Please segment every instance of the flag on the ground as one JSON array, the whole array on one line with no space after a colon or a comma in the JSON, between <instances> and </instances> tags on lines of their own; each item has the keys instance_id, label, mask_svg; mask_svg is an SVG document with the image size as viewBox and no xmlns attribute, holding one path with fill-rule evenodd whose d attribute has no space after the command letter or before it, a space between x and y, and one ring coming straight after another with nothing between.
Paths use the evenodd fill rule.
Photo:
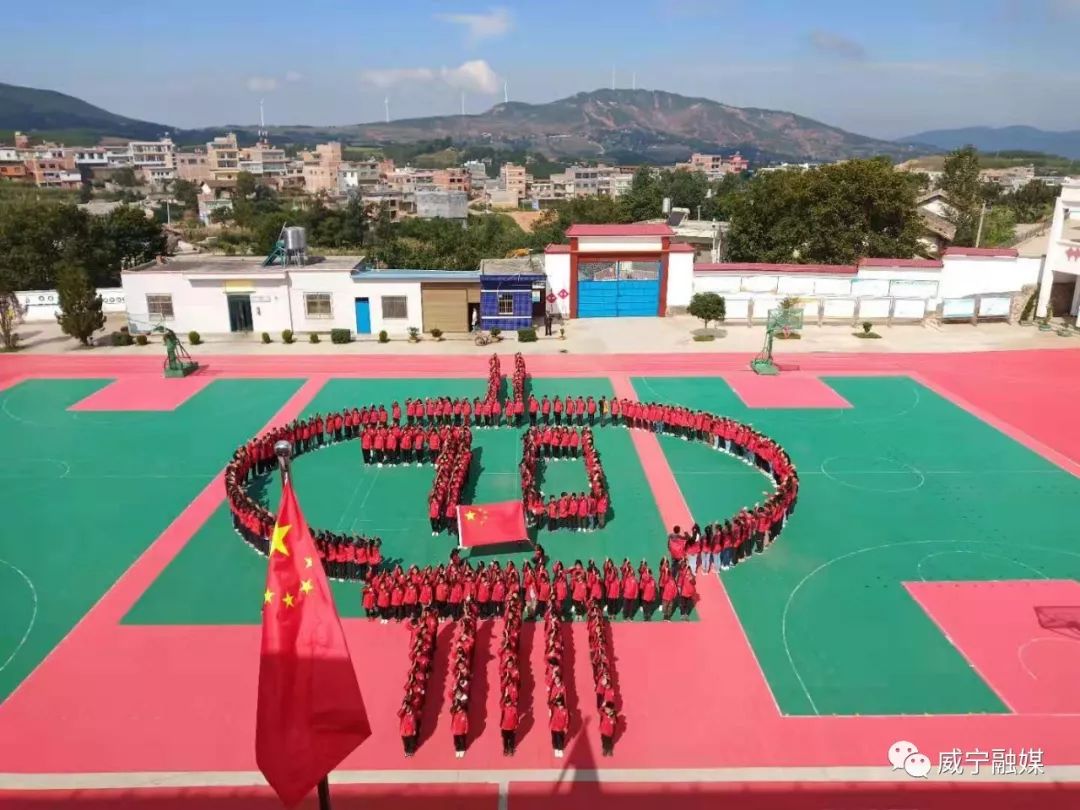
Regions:
<instances>
[{"instance_id":1,"label":"flag on the ground","mask_svg":"<svg viewBox=\"0 0 1080 810\"><path fill-rule=\"evenodd\" d=\"M527 540L523 505L520 500L495 503L457 506L457 514L460 545L467 547L471 547Z\"/></svg>"},{"instance_id":2,"label":"flag on the ground","mask_svg":"<svg viewBox=\"0 0 1080 810\"><path fill-rule=\"evenodd\" d=\"M297 805L323 778L372 733L336 607L312 537L295 497L291 482L286 482L273 532L264 595L256 731L256 764L287 807Z\"/></svg>"}]
</instances>

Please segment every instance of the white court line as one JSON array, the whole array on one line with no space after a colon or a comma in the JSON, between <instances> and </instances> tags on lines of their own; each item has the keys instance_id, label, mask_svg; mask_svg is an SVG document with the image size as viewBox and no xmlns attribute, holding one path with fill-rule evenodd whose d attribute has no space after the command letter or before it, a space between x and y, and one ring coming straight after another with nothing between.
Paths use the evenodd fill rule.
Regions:
<instances>
[{"instance_id":1,"label":"white court line","mask_svg":"<svg viewBox=\"0 0 1080 810\"><path fill-rule=\"evenodd\" d=\"M957 549L937 552L922 557L916 566L916 571L921 581L926 582L928 581L922 573L922 565L929 560L938 557L953 554L970 554L983 556L989 558L1001 559L1027 569L1038 575L1042 579L1051 579L1047 575L1035 567L1006 556L998 554L993 554L977 550L969 550Z\"/></svg>"},{"instance_id":2,"label":"white court line","mask_svg":"<svg viewBox=\"0 0 1080 810\"><path fill-rule=\"evenodd\" d=\"M1017 648L1017 656L1020 664L1028 676L1037 681L1038 678L1027 665L1023 653L1033 644L1041 642L1062 642L1072 644L1077 643L1073 640L1061 637L1053 637L1047 636L1045 637L1036 637L1032 638Z\"/></svg>"},{"instance_id":3,"label":"white court line","mask_svg":"<svg viewBox=\"0 0 1080 810\"><path fill-rule=\"evenodd\" d=\"M7 566L18 574L25 582L30 590L32 598L32 610L30 619L26 628L22 636L12 652L0 666L0 673L9 665L24 646L35 623L38 610L38 598L35 586L32 581L23 570L8 561L4 559L0 558L0 564Z\"/></svg>"},{"instance_id":4,"label":"white court line","mask_svg":"<svg viewBox=\"0 0 1080 810\"><path fill-rule=\"evenodd\" d=\"M493 784L502 788L516 782L555 784L563 782L605 784L649 784L809 782L823 783L846 782L911 785L915 782L902 771L892 771L887 763L881 766L681 768L643 768L579 769L571 765L558 769L513 769L501 770L433 769L357 771L337 770L330 774L330 785L391 785L426 784L430 785ZM258 771L230 771L184 772L58 773L0 773L0 790L91 790L267 787L264 777ZM998 784L1002 785L1068 783L1080 782L1080 765L1047 765L1043 775L993 775L989 769L982 769L979 775L933 774L933 781L960 784Z\"/></svg>"},{"instance_id":5,"label":"white court line","mask_svg":"<svg viewBox=\"0 0 1080 810\"><path fill-rule=\"evenodd\" d=\"M899 471L889 471L898 474L908 474L915 473L919 478L919 483L912 487L907 487L886 489L867 487L846 482L827 470L828 462L844 458L846 456L833 456L823 460L820 465L820 473L836 483L848 488L861 491L885 494L897 494L916 491L926 485L926 476L917 468L904 462L884 456L873 456L869 458L897 464L907 468L907 470ZM842 474L859 475L863 473L846 473Z\"/></svg>"}]
</instances>

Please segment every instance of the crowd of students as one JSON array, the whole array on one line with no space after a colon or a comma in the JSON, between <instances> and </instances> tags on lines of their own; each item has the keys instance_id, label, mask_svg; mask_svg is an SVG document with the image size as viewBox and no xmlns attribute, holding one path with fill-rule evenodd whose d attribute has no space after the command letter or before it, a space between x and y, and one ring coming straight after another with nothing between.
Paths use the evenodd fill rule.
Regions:
<instances>
[{"instance_id":1,"label":"crowd of students","mask_svg":"<svg viewBox=\"0 0 1080 810\"><path fill-rule=\"evenodd\" d=\"M450 686L449 690L451 725L451 733L456 758L463 758L466 748L469 729L468 710L471 682L471 671L476 640L477 612L474 604L470 602L465 607L461 617L457 619L457 634L453 644L450 666Z\"/></svg>"},{"instance_id":2,"label":"crowd of students","mask_svg":"<svg viewBox=\"0 0 1080 810\"><path fill-rule=\"evenodd\" d=\"M549 727L554 757L563 758L566 738L569 728L569 714L565 684L563 678L562 662L564 647L562 636L562 619L557 611L550 611L544 617L544 639L545 681L547 696Z\"/></svg>"},{"instance_id":3,"label":"crowd of students","mask_svg":"<svg viewBox=\"0 0 1080 810\"><path fill-rule=\"evenodd\" d=\"M420 724L427 693L427 682L433 666L438 626L438 619L430 609L421 616L410 621L410 666L405 685L405 694L401 707L398 712L400 731L403 742L405 756L410 757L415 753L418 744Z\"/></svg>"},{"instance_id":4,"label":"crowd of students","mask_svg":"<svg viewBox=\"0 0 1080 810\"><path fill-rule=\"evenodd\" d=\"M689 617L697 596L696 577L685 557L673 563L661 558L656 577L645 560L636 567L626 558L619 567L608 557L599 567L592 559L587 564L578 559L569 569L557 560L549 572L540 546L538 557L523 563L520 572L513 560L502 567L498 562L472 564L455 556L451 563L422 569L415 565L404 571L400 565L373 573L364 586L361 603L369 619L382 621L415 619L431 609L438 618L460 619L466 605L472 605L480 619L504 616L511 600L524 607L525 619L541 618L552 612L566 619L584 617L587 603L599 602L611 618L635 619L640 611L645 621L650 621L659 607L665 620L672 620L677 609L684 618Z\"/></svg>"},{"instance_id":5,"label":"crowd of students","mask_svg":"<svg viewBox=\"0 0 1080 810\"><path fill-rule=\"evenodd\" d=\"M448 429L442 448L435 462L435 473L432 486L428 494L428 512L432 535L435 536L445 528L452 533L457 532L456 509L461 500L461 492L467 480L472 456L471 442L472 438L471 431L463 426Z\"/></svg>"},{"instance_id":6,"label":"crowd of students","mask_svg":"<svg viewBox=\"0 0 1080 810\"><path fill-rule=\"evenodd\" d=\"M509 595L503 619L503 633L498 656L498 664L500 691L500 730L502 738L504 756L512 756L516 749L516 737L519 719L520 671L519 652L522 616L522 607L519 593Z\"/></svg>"},{"instance_id":7,"label":"crowd of students","mask_svg":"<svg viewBox=\"0 0 1080 810\"><path fill-rule=\"evenodd\" d=\"M590 429L558 428L529 428L523 437L522 461L519 466L524 510L530 525L554 531L560 528L589 531L604 527L610 504L610 498L592 433ZM551 495L545 500L539 484L539 459L577 458L579 445L584 461L589 490L581 493L562 492L559 496Z\"/></svg>"},{"instance_id":8,"label":"crowd of students","mask_svg":"<svg viewBox=\"0 0 1080 810\"><path fill-rule=\"evenodd\" d=\"M608 656L607 622L599 600L591 600L588 605L588 644L595 689L603 756L612 756L617 718L613 675Z\"/></svg>"}]
</instances>

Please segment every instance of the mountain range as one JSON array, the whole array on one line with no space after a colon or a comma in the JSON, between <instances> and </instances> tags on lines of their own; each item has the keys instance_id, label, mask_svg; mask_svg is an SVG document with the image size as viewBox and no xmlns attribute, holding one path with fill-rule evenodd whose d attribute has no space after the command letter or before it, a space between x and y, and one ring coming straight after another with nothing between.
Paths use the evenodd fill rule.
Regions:
<instances>
[{"instance_id":1,"label":"mountain range","mask_svg":"<svg viewBox=\"0 0 1080 810\"><path fill-rule=\"evenodd\" d=\"M920 152L916 145L885 141L855 134L790 112L730 106L706 98L693 98L658 90L604 90L591 91L543 104L511 102L496 105L482 115L438 116L330 127L296 126L270 127L271 138L277 142L304 145L335 139L348 143L412 143L448 137L463 145L480 144L533 151L558 159L603 159L613 162L667 163L688 158L692 151L739 151L753 162L782 160L823 161L883 154L906 158ZM0 84L0 130L16 130L86 141L104 137L154 139L167 132L180 144L195 144L226 131L236 131L241 137L255 138L254 126L235 125L187 130L121 116L60 92Z\"/></svg>"},{"instance_id":2,"label":"mountain range","mask_svg":"<svg viewBox=\"0 0 1080 810\"><path fill-rule=\"evenodd\" d=\"M1068 131L1048 131L1029 126L1009 126L1000 128L986 127L973 127L927 131L899 139L903 143L929 144L947 152L970 144L983 152L1020 151L1038 152L1080 160L1080 130Z\"/></svg>"}]
</instances>

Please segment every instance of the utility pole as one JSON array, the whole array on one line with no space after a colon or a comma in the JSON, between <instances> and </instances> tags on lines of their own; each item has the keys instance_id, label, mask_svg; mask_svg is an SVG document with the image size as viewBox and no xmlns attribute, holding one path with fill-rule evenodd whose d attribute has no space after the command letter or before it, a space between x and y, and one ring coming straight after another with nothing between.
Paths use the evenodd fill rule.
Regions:
<instances>
[{"instance_id":1,"label":"utility pole","mask_svg":"<svg viewBox=\"0 0 1080 810\"><path fill-rule=\"evenodd\" d=\"M978 248L980 245L986 211L987 211L987 205L984 199L981 208L977 231L974 247Z\"/></svg>"}]
</instances>

